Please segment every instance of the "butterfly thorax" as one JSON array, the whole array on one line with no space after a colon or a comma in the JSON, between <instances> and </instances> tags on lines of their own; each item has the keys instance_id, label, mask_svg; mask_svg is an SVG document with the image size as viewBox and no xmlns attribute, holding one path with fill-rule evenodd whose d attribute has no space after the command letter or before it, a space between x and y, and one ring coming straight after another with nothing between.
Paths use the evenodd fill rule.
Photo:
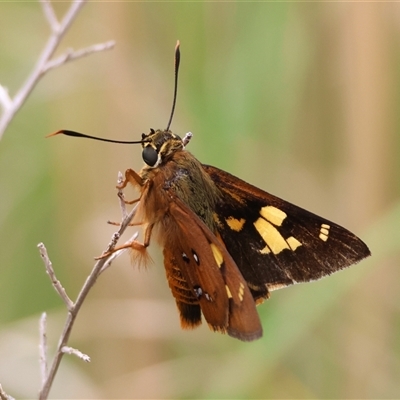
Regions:
<instances>
[{"instance_id":1,"label":"butterfly thorax","mask_svg":"<svg viewBox=\"0 0 400 400\"><path fill-rule=\"evenodd\" d=\"M156 202L162 203L173 201L173 197L176 196L192 209L212 231L215 231L215 224L213 216L213 210L215 210L215 204L221 195L218 189L210 177L204 170L201 163L189 152L185 150L184 145L181 138L169 131L153 130L142 138L150 140L143 144L143 157L146 164L139 173L145 184L148 181L150 186L148 195L157 197ZM154 161L154 165L149 165L146 157L149 153L151 157L150 163Z\"/></svg>"}]
</instances>

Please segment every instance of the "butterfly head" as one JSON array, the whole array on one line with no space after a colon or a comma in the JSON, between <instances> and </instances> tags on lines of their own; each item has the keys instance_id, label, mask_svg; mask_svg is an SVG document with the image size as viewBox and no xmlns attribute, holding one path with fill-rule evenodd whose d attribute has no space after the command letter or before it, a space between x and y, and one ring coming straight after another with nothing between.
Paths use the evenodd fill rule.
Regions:
<instances>
[{"instance_id":1,"label":"butterfly head","mask_svg":"<svg viewBox=\"0 0 400 400\"><path fill-rule=\"evenodd\" d=\"M152 128L148 134L142 134L142 139L141 141L143 150L142 153L142 158L148 167L155 168L164 162L169 158L177 151L183 150L184 144L181 138L177 135L168 130L154 130Z\"/></svg>"}]
</instances>

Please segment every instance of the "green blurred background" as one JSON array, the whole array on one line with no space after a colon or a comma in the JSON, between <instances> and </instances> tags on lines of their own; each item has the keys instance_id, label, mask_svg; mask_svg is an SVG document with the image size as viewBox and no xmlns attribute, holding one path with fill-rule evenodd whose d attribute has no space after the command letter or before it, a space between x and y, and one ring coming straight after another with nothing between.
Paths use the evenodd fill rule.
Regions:
<instances>
[{"instance_id":1,"label":"green blurred background","mask_svg":"<svg viewBox=\"0 0 400 400\"><path fill-rule=\"evenodd\" d=\"M73 300L94 264L93 257L102 253L115 229L105 222L121 218L115 187L118 171L142 166L140 148L62 137L44 139L45 134L64 128L115 139L134 140L150 128L165 128L169 117L173 86L173 55L176 39L180 39L182 56L177 108L171 130L181 135L190 130L195 135L188 148L203 162L218 166L274 194L343 225L365 239L374 257L320 282L274 292L270 300L258 308L263 321L264 337L255 343L242 343L229 337L210 332L206 324L194 331L181 331L175 305L166 282L160 249L152 245L153 267L138 271L124 254L100 277L80 312L69 344L92 357L89 365L69 355L64 358L50 396L58 398L400 398L400 143L399 139L400 3L355 3L95 2L86 4L63 41L58 55L71 46L76 49L112 39L117 40L115 49L72 62L46 75L7 129L0 147L0 382L8 393L18 398L36 397L39 388L38 331L40 313L47 310L49 351L52 355L67 313L51 285L35 245L44 241L59 279ZM38 3L0 3L0 82L14 94L33 66L48 37L49 28ZM56 3L58 17L65 13L68 3Z\"/></svg>"}]
</instances>

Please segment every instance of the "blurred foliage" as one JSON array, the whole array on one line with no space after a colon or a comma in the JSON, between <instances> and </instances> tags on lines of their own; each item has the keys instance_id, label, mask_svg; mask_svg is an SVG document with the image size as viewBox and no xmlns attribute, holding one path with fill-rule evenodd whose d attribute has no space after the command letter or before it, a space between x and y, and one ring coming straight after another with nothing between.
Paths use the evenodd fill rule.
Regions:
<instances>
[{"instance_id":1,"label":"blurred foliage","mask_svg":"<svg viewBox=\"0 0 400 400\"><path fill-rule=\"evenodd\" d=\"M165 279L160 249L152 245L153 266L145 271L130 267L129 256L121 257L99 280L79 316L69 344L92 356L89 365L65 356L51 395L59 398L400 398L400 305L400 214L399 65L400 5L396 3L113 2L87 3L63 41L60 53L70 47L79 48L111 39L118 41L114 51L96 54L54 70L43 79L13 121L0 144L0 384L13 397L34 397L40 385L37 349L39 313L49 312L49 345L53 350L67 314L47 277L35 245L44 241L58 276L72 299L76 296L93 264L93 257L102 253L115 229L105 223L120 218L115 186L118 171L142 167L140 148L60 137L44 140L45 135L63 127L105 137L134 140L150 128L165 128L170 111L173 85L173 51L177 38L181 41L182 58L178 102L172 128L176 133L194 132L189 148L201 161L223 168L262 188L335 221L358 233L370 246L373 258L321 282L276 292L268 302L258 308L263 320L264 338L249 345L209 331L206 325L192 332L180 331L178 316ZM0 4L0 82L14 94L34 64L50 32L38 3L8 3ZM67 3L54 3L59 17L67 8Z\"/></svg>"}]
</instances>

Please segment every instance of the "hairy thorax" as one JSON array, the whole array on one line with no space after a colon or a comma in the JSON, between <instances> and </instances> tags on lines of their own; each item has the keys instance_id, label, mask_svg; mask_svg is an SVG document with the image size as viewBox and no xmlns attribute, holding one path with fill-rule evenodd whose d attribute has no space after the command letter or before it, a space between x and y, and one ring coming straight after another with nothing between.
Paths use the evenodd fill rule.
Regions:
<instances>
[{"instance_id":1,"label":"hairy thorax","mask_svg":"<svg viewBox=\"0 0 400 400\"><path fill-rule=\"evenodd\" d=\"M221 195L219 190L209 176L204 170L200 162L187 151L183 150L174 153L155 168L145 166L139 173L144 183L144 189L142 193L141 204L141 208L145 209L145 216L146 222L156 224L160 223L165 227L168 223L169 215L168 211L170 202L177 197L187 205L208 227L211 231L215 231L215 223L213 217L213 212L216 203Z\"/></svg>"}]
</instances>

